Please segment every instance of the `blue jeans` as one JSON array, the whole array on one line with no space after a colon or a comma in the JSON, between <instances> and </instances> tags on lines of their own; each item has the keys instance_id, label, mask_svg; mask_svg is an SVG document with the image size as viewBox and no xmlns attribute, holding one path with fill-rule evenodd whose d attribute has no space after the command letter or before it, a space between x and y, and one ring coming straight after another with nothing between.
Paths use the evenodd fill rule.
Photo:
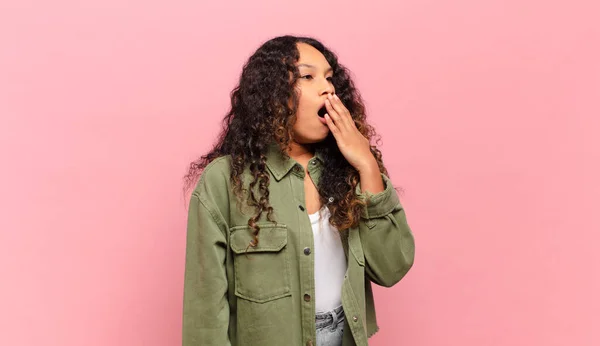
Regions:
<instances>
[{"instance_id":1,"label":"blue jeans","mask_svg":"<svg viewBox=\"0 0 600 346\"><path fill-rule=\"evenodd\" d=\"M332 311L316 314L316 346L342 346L342 339L345 317L342 306L340 306Z\"/></svg>"}]
</instances>

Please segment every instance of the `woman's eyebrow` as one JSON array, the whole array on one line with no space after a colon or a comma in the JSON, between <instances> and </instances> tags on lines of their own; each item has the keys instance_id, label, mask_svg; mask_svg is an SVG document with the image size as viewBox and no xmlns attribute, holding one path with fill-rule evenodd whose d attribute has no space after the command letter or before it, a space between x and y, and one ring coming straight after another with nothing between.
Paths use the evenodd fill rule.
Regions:
<instances>
[{"instance_id":1,"label":"woman's eyebrow","mask_svg":"<svg viewBox=\"0 0 600 346\"><path fill-rule=\"evenodd\" d=\"M298 67L306 67L314 69L316 69L316 67L312 65L308 64L306 64L302 63L304 64L299 64ZM327 73L329 72L332 71L332 67L330 67L324 72Z\"/></svg>"}]
</instances>

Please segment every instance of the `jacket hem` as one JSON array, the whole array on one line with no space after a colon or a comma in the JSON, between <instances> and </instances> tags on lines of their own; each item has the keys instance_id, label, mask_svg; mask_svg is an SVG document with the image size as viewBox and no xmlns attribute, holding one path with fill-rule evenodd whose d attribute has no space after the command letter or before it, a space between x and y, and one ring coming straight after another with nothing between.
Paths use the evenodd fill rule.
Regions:
<instances>
[{"instance_id":1,"label":"jacket hem","mask_svg":"<svg viewBox=\"0 0 600 346\"><path fill-rule=\"evenodd\" d=\"M380 330L379 326L376 326L375 330L368 334L367 337L367 338L371 338L374 335Z\"/></svg>"}]
</instances>

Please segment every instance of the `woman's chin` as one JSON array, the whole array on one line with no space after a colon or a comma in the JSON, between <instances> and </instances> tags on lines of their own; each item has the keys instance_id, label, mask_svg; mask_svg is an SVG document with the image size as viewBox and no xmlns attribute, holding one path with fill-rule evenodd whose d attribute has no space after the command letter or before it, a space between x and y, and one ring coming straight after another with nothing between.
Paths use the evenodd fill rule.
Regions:
<instances>
[{"instance_id":1,"label":"woman's chin","mask_svg":"<svg viewBox=\"0 0 600 346\"><path fill-rule=\"evenodd\" d=\"M298 143L303 144L310 144L317 143L321 142L326 139L328 134L329 134L329 130L327 127L327 130L322 132L323 133L316 133L321 131L316 131L312 133L308 134L304 136L298 136L297 139Z\"/></svg>"}]
</instances>

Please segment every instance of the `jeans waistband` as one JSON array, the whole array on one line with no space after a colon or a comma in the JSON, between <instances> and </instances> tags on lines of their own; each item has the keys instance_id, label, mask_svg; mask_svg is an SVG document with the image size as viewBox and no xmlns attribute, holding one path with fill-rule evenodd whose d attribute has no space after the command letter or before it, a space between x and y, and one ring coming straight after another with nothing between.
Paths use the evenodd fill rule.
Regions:
<instances>
[{"instance_id":1,"label":"jeans waistband","mask_svg":"<svg viewBox=\"0 0 600 346\"><path fill-rule=\"evenodd\" d=\"M332 330L335 330L339 323L345 320L345 316L344 313L343 308L344 307L340 306L333 310L326 312L321 312L316 314L316 325L317 329L328 327L331 327Z\"/></svg>"},{"instance_id":2,"label":"jeans waistband","mask_svg":"<svg viewBox=\"0 0 600 346\"><path fill-rule=\"evenodd\" d=\"M317 312L316 314L316 318L317 320L330 318L332 317L332 313L334 313L339 316L340 315L343 313L343 307L341 304L340 306L331 311L325 312Z\"/></svg>"}]
</instances>

